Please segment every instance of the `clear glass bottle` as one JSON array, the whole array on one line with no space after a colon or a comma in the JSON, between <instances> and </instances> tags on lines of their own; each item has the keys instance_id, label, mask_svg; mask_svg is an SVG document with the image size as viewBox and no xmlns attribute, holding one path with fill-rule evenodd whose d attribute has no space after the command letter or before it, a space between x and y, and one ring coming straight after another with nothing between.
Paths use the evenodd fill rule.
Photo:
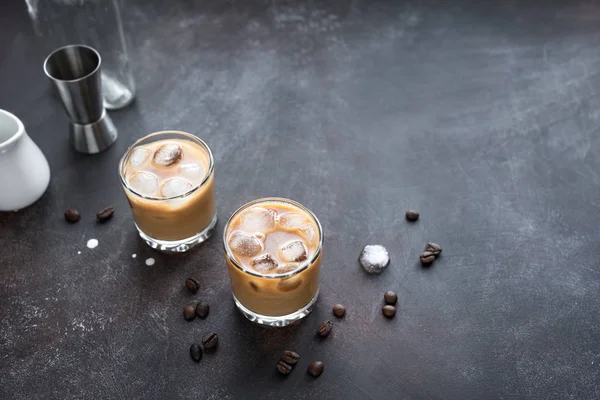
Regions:
<instances>
[{"instance_id":1,"label":"clear glass bottle","mask_svg":"<svg viewBox=\"0 0 600 400\"><path fill-rule=\"evenodd\" d=\"M123 29L119 4L119 0L25 0L36 34L41 37L45 48L48 53L62 46L73 44L83 44L93 47L99 52L102 59L102 88L105 108L110 109L119 109L131 103L135 96L135 86L127 50L127 44Z\"/></svg>"}]
</instances>

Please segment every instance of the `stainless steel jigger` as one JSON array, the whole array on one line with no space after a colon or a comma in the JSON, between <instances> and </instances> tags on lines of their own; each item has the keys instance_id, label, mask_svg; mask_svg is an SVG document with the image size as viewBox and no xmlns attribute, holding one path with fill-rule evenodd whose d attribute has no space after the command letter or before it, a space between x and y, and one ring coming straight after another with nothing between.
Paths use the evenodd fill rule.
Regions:
<instances>
[{"instance_id":1,"label":"stainless steel jigger","mask_svg":"<svg viewBox=\"0 0 600 400\"><path fill-rule=\"evenodd\" d=\"M108 148L116 141L118 134L114 125L105 110L103 103L101 81L101 57L95 49L84 45L69 45L56 50L47 57L44 63L44 71L57 88L64 108L70 120L70 141L76 150L83 153L92 154L100 152Z\"/></svg>"}]
</instances>

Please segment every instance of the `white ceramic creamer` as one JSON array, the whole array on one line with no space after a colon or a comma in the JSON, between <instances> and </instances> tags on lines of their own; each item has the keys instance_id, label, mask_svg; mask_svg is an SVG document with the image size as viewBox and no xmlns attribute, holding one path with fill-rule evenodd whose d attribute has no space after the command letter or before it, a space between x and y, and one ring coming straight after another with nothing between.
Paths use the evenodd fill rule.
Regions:
<instances>
[{"instance_id":1,"label":"white ceramic creamer","mask_svg":"<svg viewBox=\"0 0 600 400\"><path fill-rule=\"evenodd\" d=\"M50 176L50 171L48 163L42 152L27 134L21 121L11 113L0 109L0 211L10 211L22 209L30 205L39 199L48 187Z\"/></svg>"}]
</instances>

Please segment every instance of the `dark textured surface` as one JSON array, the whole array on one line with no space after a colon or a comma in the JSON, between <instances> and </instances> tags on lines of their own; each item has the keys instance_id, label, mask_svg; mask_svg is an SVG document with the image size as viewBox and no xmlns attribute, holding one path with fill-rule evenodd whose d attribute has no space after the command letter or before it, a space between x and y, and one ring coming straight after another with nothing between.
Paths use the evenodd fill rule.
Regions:
<instances>
[{"instance_id":1,"label":"dark textured surface","mask_svg":"<svg viewBox=\"0 0 600 400\"><path fill-rule=\"evenodd\" d=\"M132 41L139 90L135 106L112 114L121 134L113 148L97 156L77 155L68 147L65 114L50 94L41 67L42 55L38 50L22 2L13 0L0 5L0 107L16 112L49 160L53 178L42 200L25 210L0 215L0 398L239 399L246 398L343 399L464 399L477 398L596 399L600 397L600 74L600 6L594 1L549 2L492 2L276 1L129 1L124 11ZM250 324L233 306L220 238L225 220L241 203L272 194L289 197L311 208L321 220L326 234L321 296L316 311L297 326L270 330ZM203 247L180 257L157 254L138 239L116 172L119 158L134 139L163 128L176 128L200 135L215 154L219 221L216 235ZM361 248L368 243L381 243L390 250L391 266L380 276L367 276L356 261ZM219 348L196 364L190 359L189 346L211 330L219 334ZM315 339L315 329L338 301L348 307L345 319L337 319L327 340ZM183 321L181 309L201 299L209 300L212 310L207 320ZM429 240L442 244L444 252L431 269L421 269L417 257ZM284 349L296 350L302 357L288 378L280 377L274 368ZM398 292L398 315L391 321L380 315L385 290ZM107 204L117 207L112 221L97 225L94 214ZM326 372L316 380L305 374L309 362L323 360ZM81 210L81 222L69 226L62 215L67 207ZM183 284L188 275L201 280L199 294L191 295ZM414 225L403 220L406 209L419 209L422 218ZM94 251L84 245L90 237L101 243ZM151 268L143 263L148 256L158 260Z\"/></svg>"}]
</instances>

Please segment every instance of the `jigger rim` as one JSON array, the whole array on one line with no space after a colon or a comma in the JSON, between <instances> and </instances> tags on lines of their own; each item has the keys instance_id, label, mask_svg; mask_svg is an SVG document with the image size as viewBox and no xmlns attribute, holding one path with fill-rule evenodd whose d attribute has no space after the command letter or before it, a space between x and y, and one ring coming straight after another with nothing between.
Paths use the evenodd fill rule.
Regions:
<instances>
[{"instance_id":1,"label":"jigger rim","mask_svg":"<svg viewBox=\"0 0 600 400\"><path fill-rule=\"evenodd\" d=\"M100 68L102 59L98 51L92 47L87 45L81 44L70 44L58 48L51 52L46 58L43 65L46 76L52 80L58 82L75 83L86 79L96 73ZM96 67L92 71L85 75L81 77L75 79L67 80L63 79L59 79L53 76L48 70L48 64L50 59L56 54L70 48L84 48L92 51L97 58L97 63Z\"/></svg>"}]
</instances>

